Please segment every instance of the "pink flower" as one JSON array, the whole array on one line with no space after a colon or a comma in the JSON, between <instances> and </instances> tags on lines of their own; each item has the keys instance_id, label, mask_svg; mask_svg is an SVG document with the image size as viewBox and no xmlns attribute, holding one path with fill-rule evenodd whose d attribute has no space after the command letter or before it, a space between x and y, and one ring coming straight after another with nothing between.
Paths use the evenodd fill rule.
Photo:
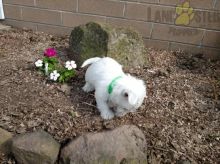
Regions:
<instances>
[{"instance_id":1,"label":"pink flower","mask_svg":"<svg viewBox=\"0 0 220 164\"><path fill-rule=\"evenodd\" d=\"M57 53L55 49L53 48L49 48L44 51L44 56L51 57L57 56L56 55Z\"/></svg>"}]
</instances>

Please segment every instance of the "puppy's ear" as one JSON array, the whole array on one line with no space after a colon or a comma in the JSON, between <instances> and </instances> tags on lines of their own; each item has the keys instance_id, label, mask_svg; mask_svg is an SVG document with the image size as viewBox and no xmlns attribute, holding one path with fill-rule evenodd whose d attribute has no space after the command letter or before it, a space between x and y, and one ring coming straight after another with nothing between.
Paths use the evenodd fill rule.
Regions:
<instances>
[{"instance_id":1,"label":"puppy's ear","mask_svg":"<svg viewBox=\"0 0 220 164\"><path fill-rule=\"evenodd\" d=\"M137 100L136 96L130 93L128 97L128 100L129 104L134 105L136 104Z\"/></svg>"}]
</instances>

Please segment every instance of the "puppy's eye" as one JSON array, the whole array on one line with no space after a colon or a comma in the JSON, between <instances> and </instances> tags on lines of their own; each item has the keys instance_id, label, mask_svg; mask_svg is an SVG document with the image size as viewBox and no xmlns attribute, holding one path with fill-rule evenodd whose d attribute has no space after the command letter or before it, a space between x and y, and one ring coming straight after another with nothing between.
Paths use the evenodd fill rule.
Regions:
<instances>
[{"instance_id":1,"label":"puppy's eye","mask_svg":"<svg viewBox=\"0 0 220 164\"><path fill-rule=\"evenodd\" d=\"M124 94L125 99L126 98L128 97L128 93L126 91Z\"/></svg>"}]
</instances>

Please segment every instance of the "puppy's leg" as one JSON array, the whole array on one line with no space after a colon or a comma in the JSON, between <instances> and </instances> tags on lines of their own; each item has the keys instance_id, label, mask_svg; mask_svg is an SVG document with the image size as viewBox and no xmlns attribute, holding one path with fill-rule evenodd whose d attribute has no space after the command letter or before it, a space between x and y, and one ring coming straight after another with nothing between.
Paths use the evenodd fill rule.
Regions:
<instances>
[{"instance_id":1,"label":"puppy's leg","mask_svg":"<svg viewBox=\"0 0 220 164\"><path fill-rule=\"evenodd\" d=\"M110 110L106 102L98 101L97 102L97 107L99 110L101 114L101 117L104 119L112 119L114 117L114 113Z\"/></svg>"},{"instance_id":2,"label":"puppy's leg","mask_svg":"<svg viewBox=\"0 0 220 164\"><path fill-rule=\"evenodd\" d=\"M105 119L112 119L114 117L114 113L112 112L108 106L107 101L104 100L102 95L96 91L95 96L98 110L100 111L101 115L102 118Z\"/></svg>"},{"instance_id":3,"label":"puppy's leg","mask_svg":"<svg viewBox=\"0 0 220 164\"><path fill-rule=\"evenodd\" d=\"M94 90L95 90L94 86L87 82L86 83L83 88L83 91L86 92L90 92Z\"/></svg>"}]
</instances>

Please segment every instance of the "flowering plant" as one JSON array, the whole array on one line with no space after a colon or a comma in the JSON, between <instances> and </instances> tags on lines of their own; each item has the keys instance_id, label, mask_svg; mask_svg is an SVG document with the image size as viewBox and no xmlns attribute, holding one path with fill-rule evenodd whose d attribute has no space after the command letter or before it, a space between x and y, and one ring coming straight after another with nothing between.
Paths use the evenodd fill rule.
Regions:
<instances>
[{"instance_id":1,"label":"flowering plant","mask_svg":"<svg viewBox=\"0 0 220 164\"><path fill-rule=\"evenodd\" d=\"M43 60L38 59L35 63L35 66L47 76L49 76L49 79L53 81L57 81L62 83L67 81L74 77L76 73L75 69L77 68L75 61L67 61L64 68L59 62L57 58L57 54L56 50L52 48L49 48L44 51L44 56Z\"/></svg>"}]
</instances>

